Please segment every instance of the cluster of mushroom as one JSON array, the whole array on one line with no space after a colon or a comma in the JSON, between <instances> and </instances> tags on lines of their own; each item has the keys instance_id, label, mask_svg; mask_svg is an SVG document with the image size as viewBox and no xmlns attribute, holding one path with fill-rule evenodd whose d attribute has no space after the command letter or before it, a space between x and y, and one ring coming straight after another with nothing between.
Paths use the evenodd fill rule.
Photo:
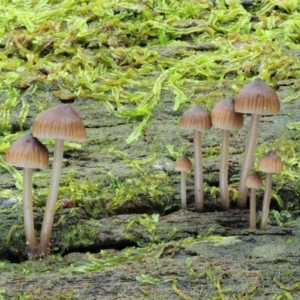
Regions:
<instances>
[{"instance_id":1,"label":"cluster of mushroom","mask_svg":"<svg viewBox=\"0 0 300 300\"><path fill-rule=\"evenodd\" d=\"M244 87L237 96L235 100L230 98L218 103L213 109L210 114L203 110L199 105L195 105L183 114L180 120L180 127L187 129L193 129L194 133L195 197L195 210L202 213L204 209L203 190L203 172L201 132L209 130L213 126L222 130L222 135L220 165L220 197L223 210L228 210L230 205L229 199L228 178L229 148L229 142L230 132L240 130L243 125L243 114L251 114L250 128L246 144L244 159L242 165L239 186L237 206L242 209L246 208L247 204L247 186L254 190L262 187L262 180L258 178L258 174L249 177L252 166L254 153L257 141L260 119L262 115L276 115L280 110L280 103L275 91L270 88L263 80L256 78L255 80ZM282 170L282 163L280 159L274 151L271 151L264 156L259 164L258 169L263 172L267 172L265 194L264 198L261 229L265 229L267 223L270 199L271 183L271 174ZM250 210L251 228L254 228L256 223L255 216L255 193L251 192ZM182 203L182 208L186 207L185 197ZM177 161L174 168L182 172L182 170L177 168ZM183 183L182 190L185 190L185 183ZM184 169L185 173L189 169ZM185 182L183 178L181 182Z\"/></svg>"},{"instance_id":2,"label":"cluster of mushroom","mask_svg":"<svg viewBox=\"0 0 300 300\"><path fill-rule=\"evenodd\" d=\"M43 257L49 254L51 247L50 241L56 206L62 164L64 140L78 141L82 141L86 139L86 133L84 125L79 116L70 104L66 104L51 108L42 112L33 120L32 133L27 133L12 144L6 153L6 161L10 164L19 167L24 168L24 175L23 202L24 220L26 243L27 241L28 254L30 258ZM33 169L41 169L46 168L49 162L49 153L47 149L37 138L55 138L55 145L50 186L42 227L39 242L37 244L35 233L33 213L32 186L32 175Z\"/></svg>"}]
</instances>

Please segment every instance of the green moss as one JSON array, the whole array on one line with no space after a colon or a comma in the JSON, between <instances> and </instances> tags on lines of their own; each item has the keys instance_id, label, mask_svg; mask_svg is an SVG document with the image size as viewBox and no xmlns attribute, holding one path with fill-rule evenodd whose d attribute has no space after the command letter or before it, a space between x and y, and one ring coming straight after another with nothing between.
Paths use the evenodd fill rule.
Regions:
<instances>
[{"instance_id":1,"label":"green moss","mask_svg":"<svg viewBox=\"0 0 300 300\"><path fill-rule=\"evenodd\" d=\"M62 89L73 91L78 96L85 98L90 97L100 102L112 113L121 118L140 118L140 123L127 138L127 143L132 143L138 138L153 114L153 110L161 101L161 91L166 90L174 95L174 111L178 110L183 103L190 102L193 94L201 92L196 102L225 95L222 91L211 91L217 80L221 81L234 76L235 80L243 80L257 75L270 82L273 74L277 80L292 77L297 78L299 62L287 50L298 48L298 14L293 1L283 5L276 5L282 11L277 17L269 14L275 5L262 4L254 9L259 19L252 27L250 20L252 15L240 4L231 1L227 6L223 1L218 1L216 7L209 2L198 3L161 1L137 3L121 2L116 8L114 3L93 1L86 3L74 0L66 0L60 3L49 1L38 3L27 0L21 5L8 3L2 4L5 12L1 22L2 33L0 43L6 46L1 53L2 91L17 91L10 86L28 82L32 92L37 88L37 82L46 85L58 85ZM212 46L207 52L197 51L197 45L208 42L217 47L216 51ZM4 123L8 126L7 108L0 108L0 112L5 116ZM191 36L194 44L184 41L184 36ZM174 51L167 53L162 47L173 47ZM49 71L48 77L40 73L44 69ZM280 35L281 43L275 42ZM235 43L241 43L241 47L236 47Z\"/></svg>"}]
</instances>

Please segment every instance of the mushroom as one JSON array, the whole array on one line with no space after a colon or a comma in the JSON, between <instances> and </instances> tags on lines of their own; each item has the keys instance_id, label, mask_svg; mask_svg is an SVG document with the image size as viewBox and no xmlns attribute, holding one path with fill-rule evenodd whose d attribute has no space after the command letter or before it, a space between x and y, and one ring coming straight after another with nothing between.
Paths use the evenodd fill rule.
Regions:
<instances>
[{"instance_id":1,"label":"mushroom","mask_svg":"<svg viewBox=\"0 0 300 300\"><path fill-rule=\"evenodd\" d=\"M246 177L245 181L245 185L250 188L250 229L256 229L256 190L262 188L263 184L261 177L255 172Z\"/></svg>"},{"instance_id":2,"label":"mushroom","mask_svg":"<svg viewBox=\"0 0 300 300\"><path fill-rule=\"evenodd\" d=\"M180 120L180 127L187 129L194 129L194 154L195 176L195 210L198 212L203 212L204 208L203 191L203 173L202 152L201 131L205 131L211 129L211 119L210 115L206 112L198 105L194 105L193 107L186 111L183 115Z\"/></svg>"},{"instance_id":3,"label":"mushroom","mask_svg":"<svg viewBox=\"0 0 300 300\"><path fill-rule=\"evenodd\" d=\"M183 155L176 161L174 165L174 169L181 172L181 207L182 209L186 209L187 208L186 197L186 172L190 171L192 168L192 163L190 159L185 155Z\"/></svg>"},{"instance_id":4,"label":"mushroom","mask_svg":"<svg viewBox=\"0 0 300 300\"><path fill-rule=\"evenodd\" d=\"M24 169L23 184L23 205L24 219L25 235L27 244L28 252L30 258L35 258L37 254L37 247L35 233L33 213L32 186L32 177L33 169L37 168L41 169L46 168L49 162L49 154L47 149L38 139L33 137L31 133L28 133L23 136L15 141L6 152L6 162L17 167L21 167Z\"/></svg>"},{"instance_id":5,"label":"mushroom","mask_svg":"<svg viewBox=\"0 0 300 300\"><path fill-rule=\"evenodd\" d=\"M270 198L272 186L272 174L275 173L279 173L281 172L283 168L283 164L281 158L277 155L275 151L271 150L263 156L259 162L258 166L258 170L259 170L266 173L266 177L265 188L263 203L262 211L262 215L260 229L264 231L267 225L269 212L270 202Z\"/></svg>"},{"instance_id":6,"label":"mushroom","mask_svg":"<svg viewBox=\"0 0 300 300\"><path fill-rule=\"evenodd\" d=\"M247 188L245 185L245 180L250 171L252 165L254 152L258 134L260 119L262 115L272 115L277 114L280 110L280 103L275 91L270 88L263 80L256 78L255 80L244 87L237 96L235 103L235 111L240 113L251 114L250 127L245 151L244 160L242 165L239 186L238 199L237 204L239 208L246 208L247 202Z\"/></svg>"},{"instance_id":7,"label":"mushroom","mask_svg":"<svg viewBox=\"0 0 300 300\"><path fill-rule=\"evenodd\" d=\"M229 206L228 174L229 148L229 139L231 131L236 131L242 128L243 124L243 115L234 111L234 100L230 98L225 100L215 105L215 106L211 112L211 116L212 126L218 128L222 130L221 154L220 167L220 182L219 180L221 202L223 210L228 210Z\"/></svg>"},{"instance_id":8,"label":"mushroom","mask_svg":"<svg viewBox=\"0 0 300 300\"><path fill-rule=\"evenodd\" d=\"M40 239L39 249L39 253L41 257L49 254L50 248L50 241L56 206L62 164L64 140L79 141L84 141L86 138L86 131L84 125L76 111L68 104L51 108L40 113L33 121L33 136L40 138L55 138L55 143L54 156L49 193L45 210Z\"/></svg>"}]
</instances>

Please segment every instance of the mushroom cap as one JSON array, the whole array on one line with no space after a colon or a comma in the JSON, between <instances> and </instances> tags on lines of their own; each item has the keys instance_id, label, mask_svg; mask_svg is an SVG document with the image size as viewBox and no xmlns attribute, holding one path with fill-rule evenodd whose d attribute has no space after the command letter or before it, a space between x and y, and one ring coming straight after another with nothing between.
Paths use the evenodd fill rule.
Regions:
<instances>
[{"instance_id":1,"label":"mushroom cap","mask_svg":"<svg viewBox=\"0 0 300 300\"><path fill-rule=\"evenodd\" d=\"M280 103L277 95L274 90L269 87L264 81L257 77L255 80L244 87L237 96L235 102L235 111L241 113L251 114L268 115L272 115L277 114L280 110Z\"/></svg>"},{"instance_id":2,"label":"mushroom cap","mask_svg":"<svg viewBox=\"0 0 300 300\"><path fill-rule=\"evenodd\" d=\"M37 168L41 169L46 168L49 162L49 155L48 150L37 138L33 137L31 133L28 133L21 137L11 144L10 148L7 150L5 158L6 158L6 162L17 167L28 168Z\"/></svg>"},{"instance_id":3,"label":"mushroom cap","mask_svg":"<svg viewBox=\"0 0 300 300\"><path fill-rule=\"evenodd\" d=\"M40 138L50 138L66 140L77 141L82 141L86 139L86 131L83 123L79 116L72 106L68 104L64 104L49 109L42 112L34 119L33 124L33 136Z\"/></svg>"},{"instance_id":4,"label":"mushroom cap","mask_svg":"<svg viewBox=\"0 0 300 300\"><path fill-rule=\"evenodd\" d=\"M250 188L254 189L258 189L262 188L263 184L261 177L255 172L246 177L245 181L245 185Z\"/></svg>"},{"instance_id":5,"label":"mushroom cap","mask_svg":"<svg viewBox=\"0 0 300 300\"><path fill-rule=\"evenodd\" d=\"M223 130L234 131L241 129L243 125L243 114L235 112L234 107L234 100L230 98L229 98L227 99L226 99L221 102L217 103L211 112L211 116L212 126L219 128Z\"/></svg>"},{"instance_id":6,"label":"mushroom cap","mask_svg":"<svg viewBox=\"0 0 300 300\"><path fill-rule=\"evenodd\" d=\"M176 161L174 165L174 169L177 171L184 172L190 171L191 170L193 165L192 164L191 160L185 155L183 155Z\"/></svg>"},{"instance_id":7,"label":"mushroom cap","mask_svg":"<svg viewBox=\"0 0 300 300\"><path fill-rule=\"evenodd\" d=\"M192 129L198 131L205 131L210 129L212 125L211 123L211 119L210 114L209 114L205 111L198 105L195 105L192 107L183 114L180 120L180 127L187 129Z\"/></svg>"},{"instance_id":8,"label":"mushroom cap","mask_svg":"<svg viewBox=\"0 0 300 300\"><path fill-rule=\"evenodd\" d=\"M258 170L259 170L266 173L277 173L281 172L283 168L283 164L281 158L277 155L275 151L271 150L262 157L258 164Z\"/></svg>"}]
</instances>

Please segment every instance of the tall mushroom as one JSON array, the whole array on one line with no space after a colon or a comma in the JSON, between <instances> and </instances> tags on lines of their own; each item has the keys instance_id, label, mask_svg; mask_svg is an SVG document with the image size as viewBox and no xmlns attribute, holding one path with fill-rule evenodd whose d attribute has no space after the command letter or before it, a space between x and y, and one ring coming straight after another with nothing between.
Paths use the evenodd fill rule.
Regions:
<instances>
[{"instance_id":1,"label":"tall mushroom","mask_svg":"<svg viewBox=\"0 0 300 300\"><path fill-rule=\"evenodd\" d=\"M245 180L251 169L258 133L260 119L262 115L272 115L277 114L280 110L280 103L275 91L270 88L263 80L256 78L255 80L244 87L237 96L235 103L235 111L240 113L251 114L250 126L246 146L243 164L242 164L237 205L240 208L246 208L247 202L247 188L245 185Z\"/></svg>"},{"instance_id":2,"label":"tall mushroom","mask_svg":"<svg viewBox=\"0 0 300 300\"><path fill-rule=\"evenodd\" d=\"M263 202L261 222L260 229L264 231L267 225L269 212L270 203L270 199L272 187L272 174L275 173L279 173L281 172L283 168L283 164L281 158L277 155L275 151L271 150L263 156L259 162L258 166L258 170L259 170L266 173L265 189Z\"/></svg>"},{"instance_id":3,"label":"tall mushroom","mask_svg":"<svg viewBox=\"0 0 300 300\"><path fill-rule=\"evenodd\" d=\"M181 172L181 207L182 209L186 209L187 208L186 197L186 173L192 169L192 163L190 159L185 155L183 155L176 161L174 165L174 169Z\"/></svg>"},{"instance_id":4,"label":"tall mushroom","mask_svg":"<svg viewBox=\"0 0 300 300\"><path fill-rule=\"evenodd\" d=\"M40 138L54 138L55 140L54 158L53 162L51 179L48 197L41 232L39 248L39 255L42 257L50 253L50 241L56 206L62 164L64 140L79 141L84 141L86 138L86 131L84 125L76 111L68 104L55 107L42 112L33 120L33 136Z\"/></svg>"},{"instance_id":5,"label":"tall mushroom","mask_svg":"<svg viewBox=\"0 0 300 300\"><path fill-rule=\"evenodd\" d=\"M245 181L245 185L250 188L250 229L256 229L256 190L262 188L263 183L261 177L255 172L246 177Z\"/></svg>"},{"instance_id":6,"label":"tall mushroom","mask_svg":"<svg viewBox=\"0 0 300 300\"><path fill-rule=\"evenodd\" d=\"M231 131L236 131L242 128L243 124L243 115L234 111L234 99L228 98L221 102L216 104L211 112L211 116L212 126L218 128L222 130L221 154L220 165L220 182L219 180L221 202L223 210L228 210L229 206L228 174L229 148L229 139Z\"/></svg>"},{"instance_id":7,"label":"tall mushroom","mask_svg":"<svg viewBox=\"0 0 300 300\"><path fill-rule=\"evenodd\" d=\"M203 173L202 150L201 131L208 131L211 127L211 119L210 115L206 112L198 105L194 105L193 107L186 111L183 115L180 120L180 127L187 129L194 129L194 162L195 168L194 166L195 172L195 210L198 212L203 212L204 208L203 191Z\"/></svg>"},{"instance_id":8,"label":"tall mushroom","mask_svg":"<svg viewBox=\"0 0 300 300\"><path fill-rule=\"evenodd\" d=\"M21 167L24 169L23 184L23 205L24 219L25 235L27 244L28 252L30 258L35 258L37 255L37 245L36 241L34 224L33 211L32 188L32 177L33 169L37 168L42 169L47 167L49 160L49 154L47 148L37 139L33 137L31 133L28 133L23 136L15 141L6 152L6 162L17 167Z\"/></svg>"}]
</instances>

